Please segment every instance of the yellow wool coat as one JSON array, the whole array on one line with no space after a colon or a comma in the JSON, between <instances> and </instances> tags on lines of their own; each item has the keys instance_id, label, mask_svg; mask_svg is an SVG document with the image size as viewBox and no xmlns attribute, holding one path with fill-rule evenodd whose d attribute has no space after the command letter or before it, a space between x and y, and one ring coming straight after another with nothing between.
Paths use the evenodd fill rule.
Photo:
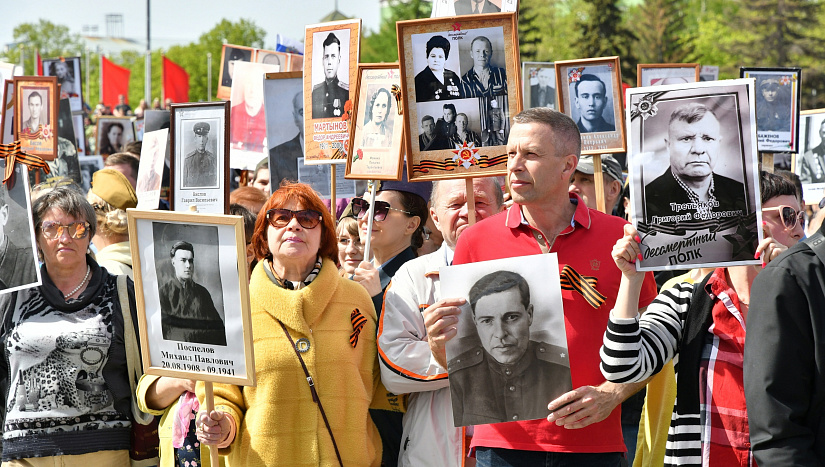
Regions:
<instances>
[{"instance_id":1,"label":"yellow wool coat","mask_svg":"<svg viewBox=\"0 0 825 467\"><path fill-rule=\"evenodd\" d=\"M376 316L370 296L361 285L341 277L332 261L324 258L321 271L309 286L296 291L279 288L268 277L261 261L253 271L250 283L250 295L257 387L249 387L218 384L214 386L216 409L229 413L236 421L237 431L233 444L221 451L230 466L332 466L338 464L332 442L317 405L313 402L307 380L296 355L278 321L285 324L293 340L308 339L309 348L302 356L314 381L345 466L379 466L381 461L381 440L368 412L369 406L387 408L388 395L380 382L376 342ZM357 344L352 345L353 325L351 317L355 310L367 320L358 334ZM197 391L200 401L204 396L203 383L198 383ZM373 404L373 398L384 403Z\"/></svg>"}]
</instances>

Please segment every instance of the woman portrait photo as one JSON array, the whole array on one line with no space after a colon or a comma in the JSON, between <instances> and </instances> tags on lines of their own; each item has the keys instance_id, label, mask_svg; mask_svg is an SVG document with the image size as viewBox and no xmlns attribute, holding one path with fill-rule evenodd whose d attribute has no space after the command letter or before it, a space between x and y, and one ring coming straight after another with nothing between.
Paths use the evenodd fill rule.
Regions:
<instances>
[{"instance_id":1,"label":"woman portrait photo","mask_svg":"<svg viewBox=\"0 0 825 467\"><path fill-rule=\"evenodd\" d=\"M362 133L362 146L367 147L390 147L392 143L393 122L389 119L392 108L392 103L393 99L391 94L385 87L380 87L377 91L372 94L366 110L366 121Z\"/></svg>"},{"instance_id":2,"label":"woman portrait photo","mask_svg":"<svg viewBox=\"0 0 825 467\"><path fill-rule=\"evenodd\" d=\"M445 64L450 54L450 41L441 35L433 35L426 43L426 59L427 67L417 74L415 78L416 102L450 99L459 99L463 97L463 90L460 77L453 71L445 68Z\"/></svg>"},{"instance_id":3,"label":"woman portrait photo","mask_svg":"<svg viewBox=\"0 0 825 467\"><path fill-rule=\"evenodd\" d=\"M101 122L100 126L102 130L98 132L99 143L98 145L99 149L98 154L103 155L109 155L122 151L126 144L130 143L133 139L132 134L132 125L124 124L126 120L122 121L106 122Z\"/></svg>"}]
</instances>

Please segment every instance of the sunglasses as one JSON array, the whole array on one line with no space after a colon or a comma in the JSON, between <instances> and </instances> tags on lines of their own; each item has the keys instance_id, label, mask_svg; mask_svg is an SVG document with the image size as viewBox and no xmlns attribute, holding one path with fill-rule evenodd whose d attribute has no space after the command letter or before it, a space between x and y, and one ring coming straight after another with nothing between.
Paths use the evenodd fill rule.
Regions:
<instances>
[{"instance_id":1,"label":"sunglasses","mask_svg":"<svg viewBox=\"0 0 825 467\"><path fill-rule=\"evenodd\" d=\"M375 204L373 218L377 223L385 220L390 210L392 210L404 213L408 215L412 215L412 213L407 211L391 207L387 201L375 201ZM356 218L361 219L367 214L371 204L363 198L353 198L351 202L352 206L352 211Z\"/></svg>"},{"instance_id":2,"label":"sunglasses","mask_svg":"<svg viewBox=\"0 0 825 467\"><path fill-rule=\"evenodd\" d=\"M314 229L320 222L323 216L320 212L313 210L304 210L294 211L287 209L271 209L267 211L267 219L270 225L276 228L282 228L287 226L293 218L297 219L300 226L306 229Z\"/></svg>"},{"instance_id":3,"label":"sunglasses","mask_svg":"<svg viewBox=\"0 0 825 467\"><path fill-rule=\"evenodd\" d=\"M64 231L68 233L71 238L78 239L84 238L88 235L90 224L87 222L75 222L65 225L52 221L44 221L41 225L41 230L45 238L50 239L54 239L62 237Z\"/></svg>"},{"instance_id":4,"label":"sunglasses","mask_svg":"<svg viewBox=\"0 0 825 467\"><path fill-rule=\"evenodd\" d=\"M804 211L798 211L791 207L786 205L781 205L777 207L763 208L763 211L779 211L781 220L786 229L794 229L799 224L804 223Z\"/></svg>"}]
</instances>

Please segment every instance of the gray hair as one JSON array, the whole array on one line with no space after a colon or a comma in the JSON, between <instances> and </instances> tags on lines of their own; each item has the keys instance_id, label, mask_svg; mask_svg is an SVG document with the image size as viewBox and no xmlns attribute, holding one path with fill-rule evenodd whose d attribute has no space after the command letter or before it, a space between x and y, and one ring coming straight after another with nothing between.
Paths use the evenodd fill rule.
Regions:
<instances>
[{"instance_id":1,"label":"gray hair","mask_svg":"<svg viewBox=\"0 0 825 467\"><path fill-rule=\"evenodd\" d=\"M492 184L493 198L496 208L500 208L504 204L503 194L500 183L498 181L497 177L481 177L481 180L488 181ZM435 180L433 183L429 203L430 201L430 206L435 206L440 195L440 185L451 180Z\"/></svg>"},{"instance_id":2,"label":"gray hair","mask_svg":"<svg viewBox=\"0 0 825 467\"><path fill-rule=\"evenodd\" d=\"M527 124L536 123L546 125L553 132L554 145L557 155L575 154L577 157L581 157L581 135L577 125L569 116L554 110L547 108L538 107L525 110L512 117L515 124Z\"/></svg>"},{"instance_id":3,"label":"gray hair","mask_svg":"<svg viewBox=\"0 0 825 467\"><path fill-rule=\"evenodd\" d=\"M47 212L52 209L57 209L70 216L85 221L89 223L89 228L90 238L94 237L98 226L95 211L91 204L88 202L82 193L68 186L59 186L41 194L32 204L32 213L36 236L41 233L41 225Z\"/></svg>"}]
</instances>

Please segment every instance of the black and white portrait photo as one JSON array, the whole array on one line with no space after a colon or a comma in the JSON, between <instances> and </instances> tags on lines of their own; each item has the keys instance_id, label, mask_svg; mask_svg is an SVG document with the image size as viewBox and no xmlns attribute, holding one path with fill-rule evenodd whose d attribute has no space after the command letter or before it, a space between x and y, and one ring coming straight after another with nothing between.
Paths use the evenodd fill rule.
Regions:
<instances>
[{"instance_id":1,"label":"black and white portrait photo","mask_svg":"<svg viewBox=\"0 0 825 467\"><path fill-rule=\"evenodd\" d=\"M471 30L464 40L457 42L460 61L461 76L464 98L506 96L508 91L504 47L504 36L502 27L493 27L489 28L479 28Z\"/></svg>"},{"instance_id":2,"label":"black and white portrait photo","mask_svg":"<svg viewBox=\"0 0 825 467\"><path fill-rule=\"evenodd\" d=\"M339 117L343 114L345 104L350 98L350 84L349 80L350 68L350 29L341 29L330 31L315 32L313 36L312 79L312 119Z\"/></svg>"},{"instance_id":3,"label":"black and white portrait photo","mask_svg":"<svg viewBox=\"0 0 825 467\"><path fill-rule=\"evenodd\" d=\"M80 176L81 180L80 185L86 193L91 188L91 184L94 172L104 168L104 161L102 156L96 155L90 156L79 156L78 159L80 170Z\"/></svg>"},{"instance_id":4,"label":"black and white portrait photo","mask_svg":"<svg viewBox=\"0 0 825 467\"><path fill-rule=\"evenodd\" d=\"M742 84L744 80L719 85L715 83L666 86L655 92L632 91L628 106L631 128L628 158L631 175L633 220L642 238L643 268L710 267L733 262L753 262L758 236L757 222L759 213L757 154L751 132L753 121L747 93L753 89Z\"/></svg>"},{"instance_id":5,"label":"black and white portrait photo","mask_svg":"<svg viewBox=\"0 0 825 467\"><path fill-rule=\"evenodd\" d=\"M458 47L453 44L450 39L450 32L445 32L430 34L415 34L411 35L413 62L415 77L415 94L417 103L455 99L460 99L464 97L464 91L461 79L461 71Z\"/></svg>"},{"instance_id":6,"label":"black and white portrait photo","mask_svg":"<svg viewBox=\"0 0 825 467\"><path fill-rule=\"evenodd\" d=\"M448 368L455 426L462 426L544 418L548 415L547 403L572 389L557 258L555 253L490 261L447 267L440 270L441 291L444 297L462 297L466 299L457 327L458 335L447 343Z\"/></svg>"},{"instance_id":7,"label":"black and white portrait photo","mask_svg":"<svg viewBox=\"0 0 825 467\"><path fill-rule=\"evenodd\" d=\"M264 82L264 93L270 177L271 186L278 187L283 180L289 180L294 181L298 179L298 159L304 156L304 106L302 77L300 72L268 74Z\"/></svg>"},{"instance_id":8,"label":"black and white portrait photo","mask_svg":"<svg viewBox=\"0 0 825 467\"><path fill-rule=\"evenodd\" d=\"M804 199L809 203L817 203L825 194L825 111L820 109L816 110L803 111L800 120L800 150L795 160L796 164L793 171L799 176L803 185Z\"/></svg>"},{"instance_id":9,"label":"black and white portrait photo","mask_svg":"<svg viewBox=\"0 0 825 467\"><path fill-rule=\"evenodd\" d=\"M544 107L556 109L556 83L555 68L552 62L523 62L524 104L524 109L531 108Z\"/></svg>"},{"instance_id":10,"label":"black and white portrait photo","mask_svg":"<svg viewBox=\"0 0 825 467\"><path fill-rule=\"evenodd\" d=\"M759 152L795 152L798 148L799 108L801 68L741 68L740 75L744 78L755 78L756 84L755 96L757 137Z\"/></svg>"},{"instance_id":11,"label":"black and white portrait photo","mask_svg":"<svg viewBox=\"0 0 825 467\"><path fill-rule=\"evenodd\" d=\"M14 128L13 124L14 120L14 108L15 102L14 85L12 80L7 80L2 84L4 89L2 115L2 134L0 134L0 143L8 144L14 142Z\"/></svg>"},{"instance_id":12,"label":"black and white portrait photo","mask_svg":"<svg viewBox=\"0 0 825 467\"><path fill-rule=\"evenodd\" d=\"M435 136L430 151L437 148L448 149L455 149L466 144L477 148L482 146L481 135L482 130L481 117L481 105L488 100L473 98L443 102L431 101L417 104L418 114L423 116L430 115L435 119Z\"/></svg>"},{"instance_id":13,"label":"black and white portrait photo","mask_svg":"<svg viewBox=\"0 0 825 467\"><path fill-rule=\"evenodd\" d=\"M75 140L75 134L73 121L69 99L61 99L59 106L58 117L58 152L57 157L53 160L48 162L50 169L49 178L63 177L67 177L80 184L81 180L77 146Z\"/></svg>"},{"instance_id":14,"label":"black and white portrait photo","mask_svg":"<svg viewBox=\"0 0 825 467\"><path fill-rule=\"evenodd\" d=\"M69 98L71 105L71 111L77 112L82 110L82 94L81 57L68 57L64 58L43 59L43 75L57 77L57 81L60 86L60 99Z\"/></svg>"},{"instance_id":15,"label":"black and white portrait photo","mask_svg":"<svg viewBox=\"0 0 825 467\"><path fill-rule=\"evenodd\" d=\"M223 376L247 379L252 360L248 350L251 343L251 336L246 267L239 268L244 241L241 221L230 217L163 211L145 211L131 210L128 214L133 261L142 353L145 373L151 368L162 370L155 373L169 376L191 374L200 380L216 381L199 375Z\"/></svg>"},{"instance_id":16,"label":"black and white portrait photo","mask_svg":"<svg viewBox=\"0 0 825 467\"><path fill-rule=\"evenodd\" d=\"M97 154L105 156L120 152L130 143L135 141L134 129L130 117L120 117L102 116L97 119Z\"/></svg>"},{"instance_id":17,"label":"black and white portrait photo","mask_svg":"<svg viewBox=\"0 0 825 467\"><path fill-rule=\"evenodd\" d=\"M183 162L182 169L183 173L181 187L186 189L197 188L217 188L218 182L217 144L212 129L218 127L219 121L216 119L192 120L181 121L183 128L182 133L183 137L182 146Z\"/></svg>"},{"instance_id":18,"label":"black and white portrait photo","mask_svg":"<svg viewBox=\"0 0 825 467\"><path fill-rule=\"evenodd\" d=\"M574 71L569 76L570 81L569 88L572 112L571 116L577 124L581 133L589 133L612 132L616 130L616 123L614 119L614 108L615 102L613 98L612 78L613 72L607 65L585 67L580 72Z\"/></svg>"},{"instance_id":19,"label":"black and white portrait photo","mask_svg":"<svg viewBox=\"0 0 825 467\"><path fill-rule=\"evenodd\" d=\"M639 87L673 84L682 84L698 82L700 65L693 63L681 63L679 64L637 64L637 82Z\"/></svg>"},{"instance_id":20,"label":"black and white portrait photo","mask_svg":"<svg viewBox=\"0 0 825 467\"><path fill-rule=\"evenodd\" d=\"M225 44L222 51L222 62L220 78L220 85L218 88L216 97L220 99L229 99L231 86L232 86L236 62L251 62L253 57L254 49L235 45Z\"/></svg>"},{"instance_id":21,"label":"black and white portrait photo","mask_svg":"<svg viewBox=\"0 0 825 467\"><path fill-rule=\"evenodd\" d=\"M40 271L37 264L37 258L33 225L31 219L31 204L28 179L24 166L18 164L15 168L13 183L0 183L0 294L35 286L41 284ZM0 161L0 170L5 170L6 161Z\"/></svg>"},{"instance_id":22,"label":"black and white portrait photo","mask_svg":"<svg viewBox=\"0 0 825 467\"><path fill-rule=\"evenodd\" d=\"M135 191L138 199L137 209L156 209L160 199L160 192L162 185L162 179L164 167L164 156L168 139L168 128L145 133L143 141Z\"/></svg>"}]
</instances>

